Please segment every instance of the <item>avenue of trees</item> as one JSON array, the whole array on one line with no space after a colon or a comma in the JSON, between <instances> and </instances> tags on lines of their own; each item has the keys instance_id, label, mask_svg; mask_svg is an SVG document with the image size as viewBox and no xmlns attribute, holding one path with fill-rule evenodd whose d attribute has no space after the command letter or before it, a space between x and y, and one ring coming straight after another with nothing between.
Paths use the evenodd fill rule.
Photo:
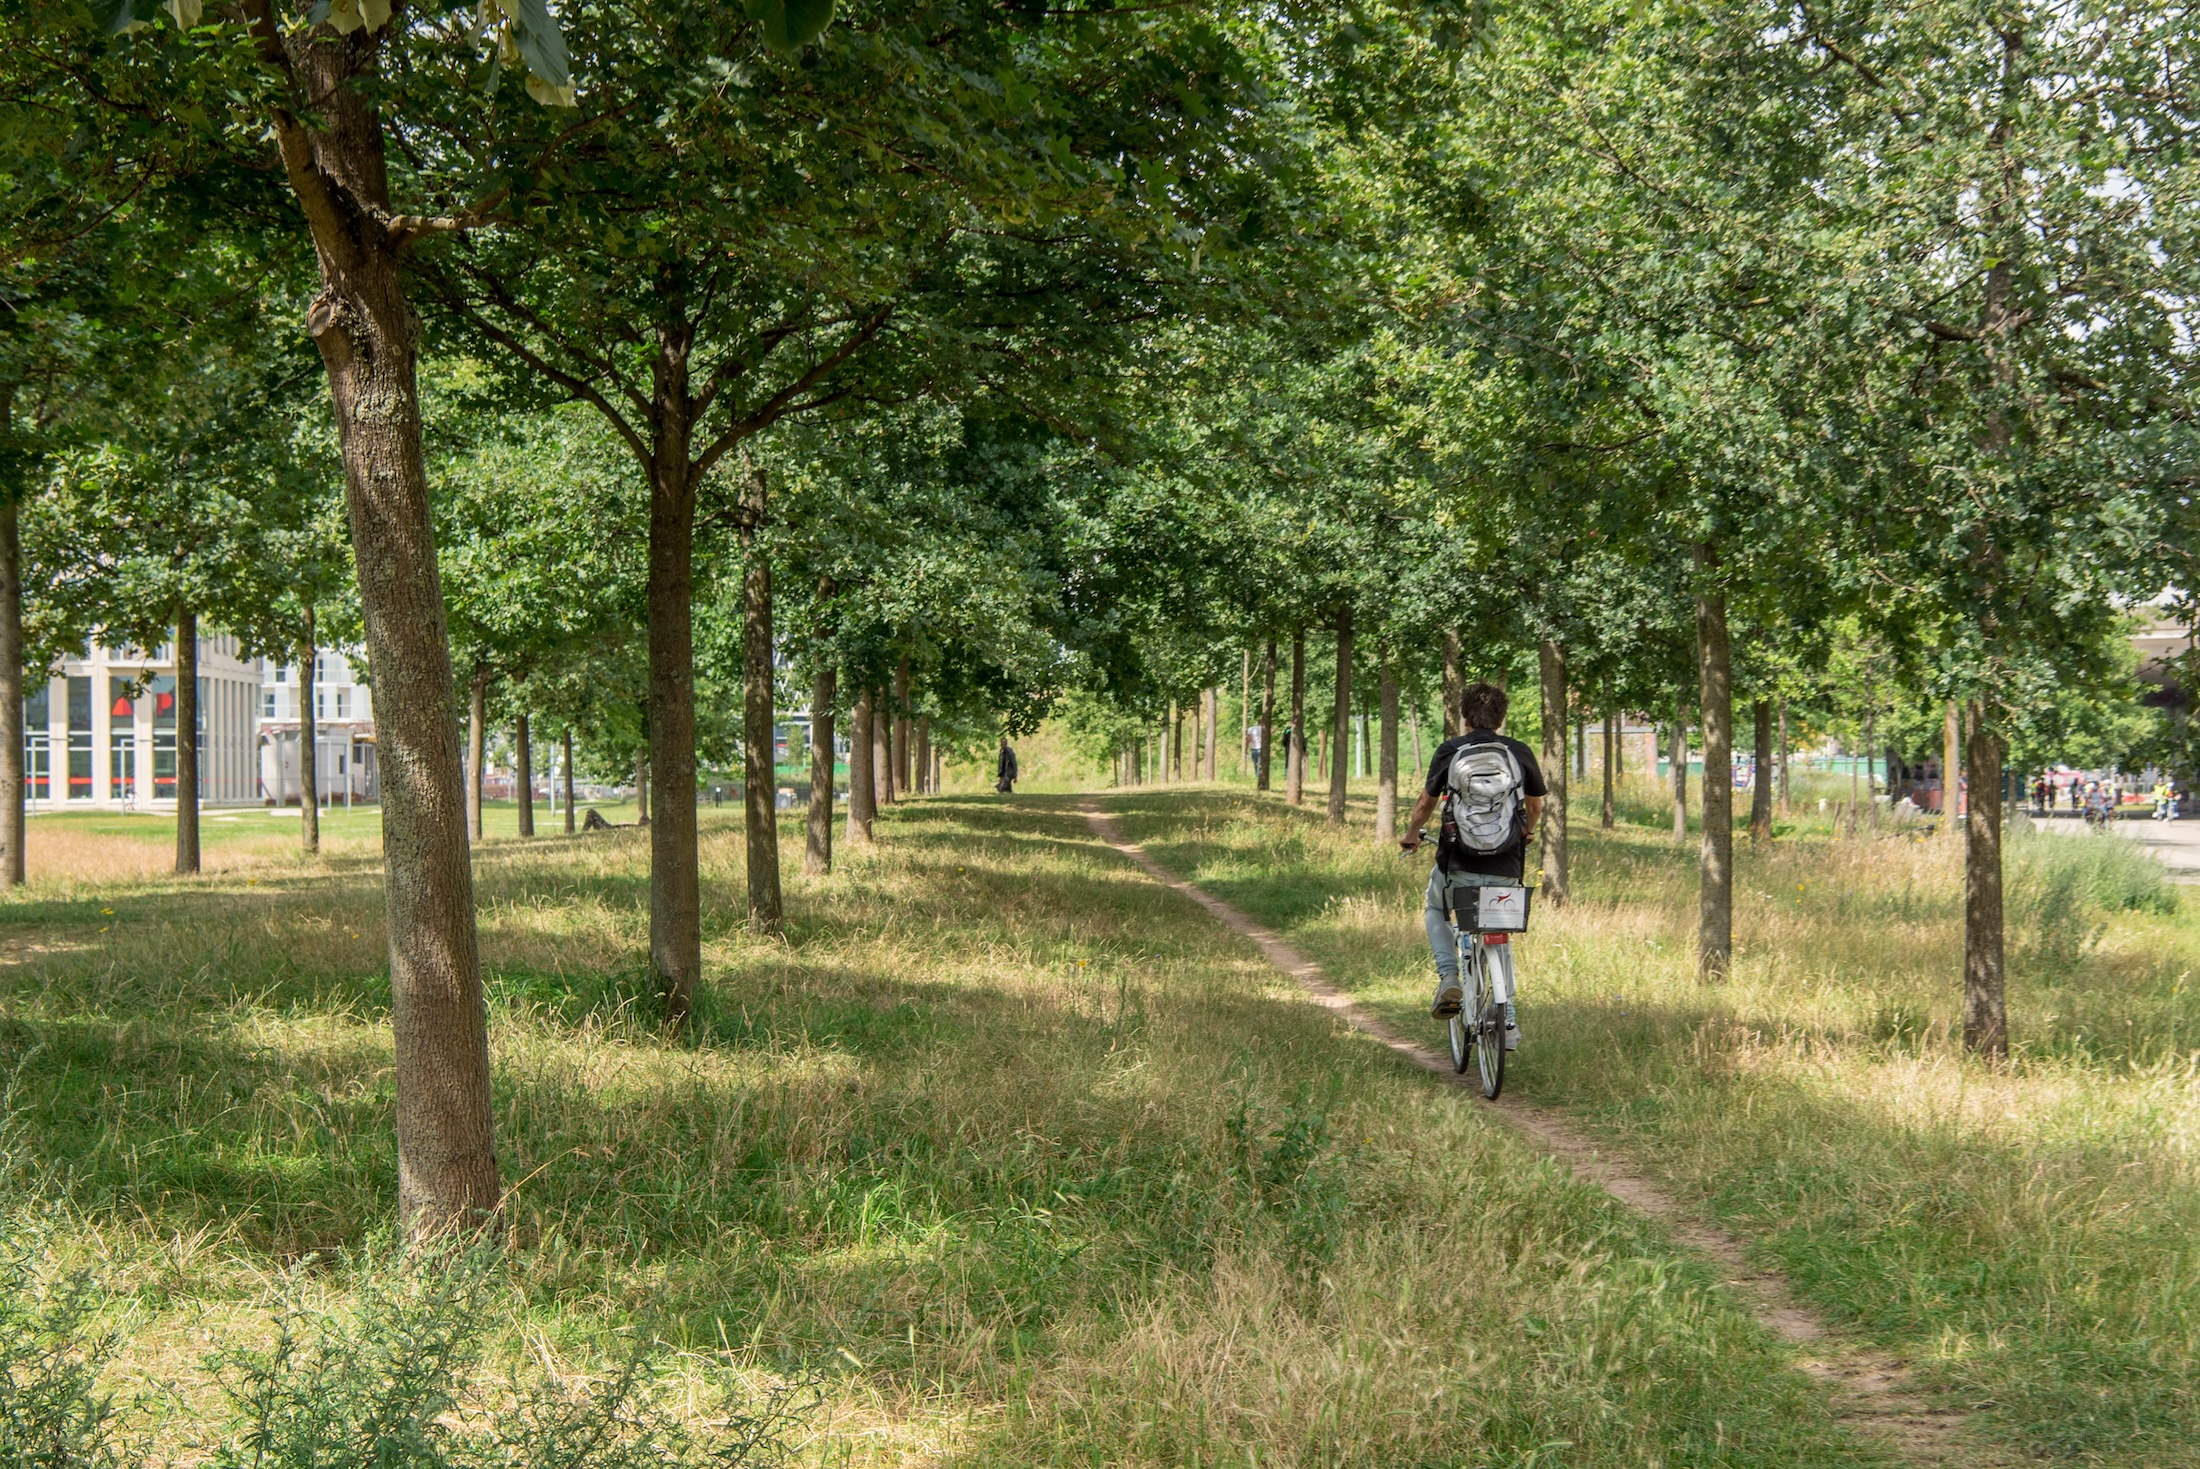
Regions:
<instances>
[{"instance_id":1,"label":"avenue of trees","mask_svg":"<svg viewBox=\"0 0 2200 1469\"><path fill-rule=\"evenodd\" d=\"M672 1025L706 984L694 796L702 763L744 769L751 930L782 926L771 711L808 705L817 747L851 746L844 807L823 754L803 819L805 869L820 874L935 766L1054 717L1122 782L1212 774L1250 722L1276 732L1251 779L1345 823L1349 750L1369 751L1385 842L1467 680L1506 680L1554 783L1540 850L1546 903L1567 897L1566 781L1579 737L1627 710L1701 743L1699 972L1715 983L1732 964L1735 833L1770 838L1772 781L1734 812L1728 758L1832 730L1853 750L1946 758L1967 783L1964 1043L2006 1054L2000 839L2005 770L2077 746L2189 767L2182 723L2115 724L2131 606L2193 585L2194 34L2178 12L2149 5L1387 0L1262 7L871 0L565 5L384 0L25 0L0 16L0 878L23 879L22 681L92 636L150 647L216 625L267 656L356 641L372 675L381 773L403 1220L423 1234L494 1211L499 1191L469 862L491 730L529 764L634 781L650 793L650 963ZM178 870L196 870L195 767L181 759Z\"/></svg>"}]
</instances>

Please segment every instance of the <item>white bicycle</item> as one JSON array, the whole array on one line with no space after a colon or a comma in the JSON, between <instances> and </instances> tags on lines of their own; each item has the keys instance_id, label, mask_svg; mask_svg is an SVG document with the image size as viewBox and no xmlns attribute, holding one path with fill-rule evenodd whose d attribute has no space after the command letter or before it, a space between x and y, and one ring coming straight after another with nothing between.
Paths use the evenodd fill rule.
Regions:
<instances>
[{"instance_id":1,"label":"white bicycle","mask_svg":"<svg viewBox=\"0 0 2200 1469\"><path fill-rule=\"evenodd\" d=\"M1460 1010L1446 1019L1451 1058L1456 1073L1464 1074L1473 1064L1484 1099L1496 1100L1502 1089L1506 1065L1505 1031L1515 1003L1513 935L1526 930L1532 890L1521 884L1446 882L1447 912L1455 933L1462 997Z\"/></svg>"}]
</instances>

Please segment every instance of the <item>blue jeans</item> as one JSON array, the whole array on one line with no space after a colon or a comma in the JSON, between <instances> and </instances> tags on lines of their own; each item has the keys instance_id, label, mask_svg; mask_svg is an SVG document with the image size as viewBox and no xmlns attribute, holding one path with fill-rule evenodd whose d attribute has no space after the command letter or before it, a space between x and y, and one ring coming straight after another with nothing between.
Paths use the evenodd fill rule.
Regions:
<instances>
[{"instance_id":1,"label":"blue jeans","mask_svg":"<svg viewBox=\"0 0 2200 1469\"><path fill-rule=\"evenodd\" d=\"M1458 937L1449 915L1447 886L1513 885L1519 882L1517 878L1485 874L1465 873L1448 876L1438 867L1432 869L1424 899L1424 925L1438 974L1438 993L1448 986L1459 982Z\"/></svg>"}]
</instances>

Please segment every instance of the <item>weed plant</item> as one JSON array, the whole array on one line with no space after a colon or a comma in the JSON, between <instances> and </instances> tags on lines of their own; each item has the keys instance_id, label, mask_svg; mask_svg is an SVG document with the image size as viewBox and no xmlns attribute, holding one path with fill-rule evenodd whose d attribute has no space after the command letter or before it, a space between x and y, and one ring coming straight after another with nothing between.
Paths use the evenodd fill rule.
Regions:
<instances>
[{"instance_id":1,"label":"weed plant","mask_svg":"<svg viewBox=\"0 0 2200 1469\"><path fill-rule=\"evenodd\" d=\"M2200 1273L2191 1268L2200 1226L2200 996L2200 925L2146 852L2112 837L2018 836L2009 844L2014 1058L1998 1069L1964 1057L1956 1040L1961 989L1961 844L1887 823L1845 839L1810 811L1767 848L1737 841L1736 966L1729 983L1707 987L1695 979L1696 846L1650 826L1601 831L1591 802L1573 809L1574 902L1562 911L1543 904L1518 950L1525 1044L1508 1071L1508 1090L1563 1110L1643 1156L1794 1280L1820 1309L1870 1341L1904 1354L1982 1418L1988 1433L2048 1462L2138 1466L2200 1465ZM1266 920L1404 1030L1442 1044L1425 1011L1431 971L1419 917L1426 867L1374 846L1369 806L1355 803L1347 829L1239 791L1196 797L1118 797L1128 832L1159 859Z\"/></svg>"}]
</instances>

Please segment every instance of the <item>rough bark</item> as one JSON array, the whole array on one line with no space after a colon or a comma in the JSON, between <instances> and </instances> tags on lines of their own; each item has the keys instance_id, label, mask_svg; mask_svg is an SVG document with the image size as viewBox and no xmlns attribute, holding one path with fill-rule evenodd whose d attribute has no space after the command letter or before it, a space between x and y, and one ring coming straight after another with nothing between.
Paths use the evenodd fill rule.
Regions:
<instances>
[{"instance_id":1,"label":"rough bark","mask_svg":"<svg viewBox=\"0 0 2200 1469\"><path fill-rule=\"evenodd\" d=\"M523 711L515 717L515 757L516 771L515 794L517 805L517 832L523 839L535 836L534 806L532 791L532 759L530 721Z\"/></svg>"},{"instance_id":2,"label":"rough bark","mask_svg":"<svg viewBox=\"0 0 2200 1469\"><path fill-rule=\"evenodd\" d=\"M1707 546L1698 547L1697 567L1703 582L1697 600L1700 705L1705 757L1699 903L1699 979L1710 982L1723 981L1732 966L1732 710L1730 645L1724 597L1710 579L1717 571L1717 555Z\"/></svg>"},{"instance_id":3,"label":"rough bark","mask_svg":"<svg viewBox=\"0 0 2200 1469\"><path fill-rule=\"evenodd\" d=\"M1943 738L1942 781L1942 834L1952 839L1957 833L1957 824L1962 814L1962 739L1958 703L1950 699L1945 705Z\"/></svg>"},{"instance_id":4,"label":"rough bark","mask_svg":"<svg viewBox=\"0 0 2200 1469\"><path fill-rule=\"evenodd\" d=\"M875 810L891 806L896 800L892 762L891 741L893 714L889 685L881 684L870 693L871 723L871 769Z\"/></svg>"},{"instance_id":5,"label":"rough bark","mask_svg":"<svg viewBox=\"0 0 2200 1469\"><path fill-rule=\"evenodd\" d=\"M194 611L182 610L177 616L175 652L176 682L176 873L188 875L200 872L200 797L197 698L198 665L197 618Z\"/></svg>"},{"instance_id":6,"label":"rough bark","mask_svg":"<svg viewBox=\"0 0 2200 1469\"><path fill-rule=\"evenodd\" d=\"M304 621L305 634L299 655L298 695L300 700L300 784L302 845L308 854L318 854L320 838L318 815L319 793L317 735L317 650L313 610L308 606Z\"/></svg>"},{"instance_id":7,"label":"rough bark","mask_svg":"<svg viewBox=\"0 0 2200 1469\"><path fill-rule=\"evenodd\" d=\"M912 678L910 660L906 653L898 659L894 683L894 717L890 729L893 752L894 789L897 796L905 796L913 791L912 779L914 772L913 750L911 745L912 727Z\"/></svg>"},{"instance_id":8,"label":"rough bark","mask_svg":"<svg viewBox=\"0 0 2200 1469\"><path fill-rule=\"evenodd\" d=\"M1790 811L1790 754L1786 702L1784 697L1779 700L1777 710L1778 740L1778 787L1777 798L1780 811L1784 815Z\"/></svg>"},{"instance_id":9,"label":"rough bark","mask_svg":"<svg viewBox=\"0 0 2200 1469\"><path fill-rule=\"evenodd\" d=\"M1687 832L1687 779L1689 759L1689 710L1687 700L1683 697L1677 701L1675 722L1672 728L1672 741L1669 755L1673 796L1673 836L1676 841L1685 843Z\"/></svg>"},{"instance_id":10,"label":"rough bark","mask_svg":"<svg viewBox=\"0 0 2200 1469\"><path fill-rule=\"evenodd\" d=\"M358 78L372 78L379 42L362 30L337 38L322 27L284 31L270 0L246 0L247 22L263 60L281 74L288 102L271 107L269 120L290 186L317 247L321 288L306 317L326 369L336 418L369 662L374 669L395 1065L400 1225L414 1238L472 1225L494 1214L498 1198L485 1016L480 985L445 613L438 574L417 392L417 315L405 295L398 257L403 239L382 224L390 210L381 122Z\"/></svg>"},{"instance_id":11,"label":"rough bark","mask_svg":"<svg viewBox=\"0 0 2200 1469\"><path fill-rule=\"evenodd\" d=\"M1289 805L1303 805L1305 778L1306 742L1304 736L1305 694L1305 641L1303 625L1293 629L1290 722L1286 751L1286 798Z\"/></svg>"},{"instance_id":12,"label":"rough bark","mask_svg":"<svg viewBox=\"0 0 2200 1469\"><path fill-rule=\"evenodd\" d=\"M635 783L637 806L637 825L645 827L651 825L649 793L649 752L645 747L637 750L635 768Z\"/></svg>"},{"instance_id":13,"label":"rough bark","mask_svg":"<svg viewBox=\"0 0 2200 1469\"><path fill-rule=\"evenodd\" d=\"M1271 764L1277 739L1275 724L1276 698L1276 643L1272 636L1264 642L1263 677L1263 693L1260 718L1262 742L1257 761L1257 789L1264 791L1271 790Z\"/></svg>"},{"instance_id":14,"label":"rough bark","mask_svg":"<svg viewBox=\"0 0 2200 1469\"><path fill-rule=\"evenodd\" d=\"M1347 604L1339 609L1336 636L1336 663L1331 734L1333 748L1329 766L1327 821L1334 826L1342 826L1346 819L1352 715L1351 688L1353 648L1352 608Z\"/></svg>"},{"instance_id":15,"label":"rough bark","mask_svg":"<svg viewBox=\"0 0 2200 1469\"><path fill-rule=\"evenodd\" d=\"M915 721L914 754L916 788L919 793L928 795L936 793L932 770L932 758L933 752L929 730L930 717L928 713L919 715Z\"/></svg>"},{"instance_id":16,"label":"rough bark","mask_svg":"<svg viewBox=\"0 0 2200 1469\"><path fill-rule=\"evenodd\" d=\"M1760 698L1753 703L1753 751L1754 763L1749 834L1753 842L1761 843L1769 841L1772 835L1773 714L1770 702Z\"/></svg>"},{"instance_id":17,"label":"rough bark","mask_svg":"<svg viewBox=\"0 0 2200 1469\"><path fill-rule=\"evenodd\" d=\"M836 779L834 702L837 696L837 671L828 661L820 660L813 682L810 730L811 756L811 779L808 805L804 871L812 876L830 874L832 858L832 833Z\"/></svg>"},{"instance_id":18,"label":"rough bark","mask_svg":"<svg viewBox=\"0 0 2200 1469\"><path fill-rule=\"evenodd\" d=\"M778 842L774 732L773 604L770 563L763 546L752 530L747 548L743 584L743 670L744 824L748 921L753 934L776 935L783 930L783 907ZM749 525L760 525L764 512L764 480L761 471L750 474Z\"/></svg>"},{"instance_id":19,"label":"rough bark","mask_svg":"<svg viewBox=\"0 0 2200 1469\"><path fill-rule=\"evenodd\" d=\"M476 661L470 687L465 806L469 840L478 843L484 839L483 787L486 746L486 686L488 674L485 665Z\"/></svg>"},{"instance_id":20,"label":"rough bark","mask_svg":"<svg viewBox=\"0 0 2200 1469\"><path fill-rule=\"evenodd\" d=\"M1212 782L1218 779L1218 759L1219 747L1218 730L1221 701L1220 687L1211 686L1206 692L1205 779Z\"/></svg>"},{"instance_id":21,"label":"rough bark","mask_svg":"<svg viewBox=\"0 0 2200 1469\"><path fill-rule=\"evenodd\" d=\"M874 714L870 690L864 689L852 706L847 840L851 847L863 847L872 844L876 791L872 762Z\"/></svg>"},{"instance_id":22,"label":"rough bark","mask_svg":"<svg viewBox=\"0 0 2200 1469\"><path fill-rule=\"evenodd\" d=\"M1378 843L1387 844L1397 840L1397 828L1399 756L1399 687L1393 663L1386 656L1380 669L1378 782L1376 809L1376 835Z\"/></svg>"},{"instance_id":23,"label":"rough bark","mask_svg":"<svg viewBox=\"0 0 2200 1469\"><path fill-rule=\"evenodd\" d=\"M1604 717L1602 731L1602 798L1600 818L1602 829L1612 830L1616 823L1616 801L1618 717L1608 712Z\"/></svg>"},{"instance_id":24,"label":"rough bark","mask_svg":"<svg viewBox=\"0 0 2200 1469\"><path fill-rule=\"evenodd\" d=\"M1461 703L1465 686L1461 665L1461 640L1457 629L1447 629L1444 635L1442 678L1443 728L1445 737L1449 738L1465 732Z\"/></svg>"},{"instance_id":25,"label":"rough bark","mask_svg":"<svg viewBox=\"0 0 2200 1469\"><path fill-rule=\"evenodd\" d=\"M688 379L690 338L684 328L659 334L652 383L654 441L651 465L647 598L649 766L660 796L651 817L650 948L653 969L669 1021L676 1025L687 1017L701 972L700 903L692 612L695 481L690 460L693 429ZM684 322L677 278L666 280L666 320Z\"/></svg>"},{"instance_id":26,"label":"rough bark","mask_svg":"<svg viewBox=\"0 0 2200 1469\"><path fill-rule=\"evenodd\" d=\"M562 756L561 760L564 806L564 832L569 835L576 833L575 798L575 781L573 767L573 745L571 728L567 726L561 733Z\"/></svg>"},{"instance_id":27,"label":"rough bark","mask_svg":"<svg viewBox=\"0 0 2200 1469\"><path fill-rule=\"evenodd\" d=\"M1982 704L1974 702L1965 707L1965 752L1971 807L1966 823L1963 1043L1967 1051L1997 1060L2007 1057L2008 1033L2005 996L2004 912L2001 796L2004 754L2000 738L1988 724Z\"/></svg>"},{"instance_id":28,"label":"rough bark","mask_svg":"<svg viewBox=\"0 0 2200 1469\"><path fill-rule=\"evenodd\" d=\"M1567 668L1564 652L1556 642L1546 639L1538 643L1541 708L1541 761L1548 791L1544 804L1541 829L1542 902L1562 908L1569 898L1567 720Z\"/></svg>"},{"instance_id":29,"label":"rough bark","mask_svg":"<svg viewBox=\"0 0 2200 1469\"><path fill-rule=\"evenodd\" d=\"M21 615L22 597L18 503L9 495L0 506L0 886L20 886L26 879L25 841L27 828L24 759L25 732L23 727L24 657ZM12 426L12 389L0 386L0 443L5 443Z\"/></svg>"}]
</instances>

